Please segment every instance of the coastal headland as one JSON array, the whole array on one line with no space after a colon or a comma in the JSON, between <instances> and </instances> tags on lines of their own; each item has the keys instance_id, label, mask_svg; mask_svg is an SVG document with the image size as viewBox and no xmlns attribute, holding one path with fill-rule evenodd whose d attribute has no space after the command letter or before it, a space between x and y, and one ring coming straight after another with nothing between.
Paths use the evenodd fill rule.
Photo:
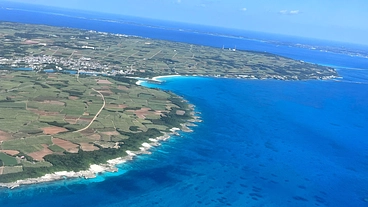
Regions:
<instances>
[{"instance_id":1,"label":"coastal headland","mask_svg":"<svg viewBox=\"0 0 368 207\"><path fill-rule=\"evenodd\" d=\"M136 85L136 80L119 76L110 77L96 76L90 76L80 77L76 75L57 73L37 73L30 71L15 71L1 70L0 75L0 107L1 111L0 120L0 182L0 186L14 187L23 184L42 182L69 177L82 177L89 178L102 171L116 171L115 165L130 159L136 154L147 153L150 147L158 145L159 141L167 139L178 130L188 130L185 124L197 121L193 111L193 107L180 97L174 94L155 89L151 89Z\"/></svg>"},{"instance_id":2,"label":"coastal headland","mask_svg":"<svg viewBox=\"0 0 368 207\"><path fill-rule=\"evenodd\" d=\"M130 159L136 154L147 153L149 148L158 145L159 140L165 140L178 130L191 131L187 126L198 120L194 112L194 107L175 94L155 89L149 89L137 85L136 80L147 80L158 81L157 76L178 75L257 79L301 80L308 79L327 79L337 77L336 71L332 68L303 62L271 54L231 49L223 49L116 34L111 34L102 32L5 22L0 22L0 29L0 168L0 186L13 188L19 185L50 181L67 177L81 177L90 178L103 171L117 171L115 165Z\"/></svg>"}]
</instances>

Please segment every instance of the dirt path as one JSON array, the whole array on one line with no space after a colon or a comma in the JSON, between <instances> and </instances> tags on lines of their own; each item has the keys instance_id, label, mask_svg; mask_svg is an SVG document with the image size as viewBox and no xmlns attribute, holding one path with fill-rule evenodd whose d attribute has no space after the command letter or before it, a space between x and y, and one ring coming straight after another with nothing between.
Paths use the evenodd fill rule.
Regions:
<instances>
[{"instance_id":1,"label":"dirt path","mask_svg":"<svg viewBox=\"0 0 368 207\"><path fill-rule=\"evenodd\" d=\"M91 89L93 90L98 93L99 93L103 101L103 104L99 111L97 113L91 121L86 127L76 131L74 132L79 132L83 131L87 129L92 125L94 121L102 111L104 108L106 104L105 98L104 97L102 93L98 91L93 88Z\"/></svg>"},{"instance_id":2,"label":"dirt path","mask_svg":"<svg viewBox=\"0 0 368 207\"><path fill-rule=\"evenodd\" d=\"M55 50L51 56L54 56L59 50L59 48L56 49L58 50Z\"/></svg>"},{"instance_id":3,"label":"dirt path","mask_svg":"<svg viewBox=\"0 0 368 207\"><path fill-rule=\"evenodd\" d=\"M159 51L153 55L148 59L151 59L155 57L155 56L162 52L162 50Z\"/></svg>"},{"instance_id":4,"label":"dirt path","mask_svg":"<svg viewBox=\"0 0 368 207\"><path fill-rule=\"evenodd\" d=\"M75 52L78 52L74 50L70 56L69 55L68 59L71 59Z\"/></svg>"}]
</instances>

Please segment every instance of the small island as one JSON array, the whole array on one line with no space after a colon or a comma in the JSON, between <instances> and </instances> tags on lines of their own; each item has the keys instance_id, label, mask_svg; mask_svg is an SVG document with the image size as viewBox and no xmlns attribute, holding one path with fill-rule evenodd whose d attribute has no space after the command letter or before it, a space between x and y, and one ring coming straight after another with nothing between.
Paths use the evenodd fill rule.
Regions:
<instances>
[{"instance_id":1,"label":"small island","mask_svg":"<svg viewBox=\"0 0 368 207\"><path fill-rule=\"evenodd\" d=\"M231 49L209 47L109 33L56 27L5 22L0 22L0 186L13 187L20 185L73 177L81 177L90 178L103 171L117 171L115 165L131 158L136 154L147 153L149 148L157 145L160 140L166 139L178 130L191 131L188 127L198 120L193 107L182 98L170 92L146 88L136 84L137 80L152 80L153 77L167 75L202 76L232 78L293 80L316 79L327 79L337 77L336 71L332 68L290 59L272 54Z\"/></svg>"}]
</instances>

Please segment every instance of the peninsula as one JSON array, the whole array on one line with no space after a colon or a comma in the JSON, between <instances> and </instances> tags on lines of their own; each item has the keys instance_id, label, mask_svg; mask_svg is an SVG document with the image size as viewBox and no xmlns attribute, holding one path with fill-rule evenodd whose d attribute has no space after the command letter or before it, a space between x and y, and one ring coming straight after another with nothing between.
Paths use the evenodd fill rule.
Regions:
<instances>
[{"instance_id":1,"label":"peninsula","mask_svg":"<svg viewBox=\"0 0 368 207\"><path fill-rule=\"evenodd\" d=\"M77 71L84 74L88 73L112 75L119 75L141 77L150 77L166 75L178 75L223 77L234 78L263 79L297 80L312 79L325 79L334 78L338 75L333 68L322 66L267 53L237 50L233 48L223 49L177 42L150 39L120 34L111 34L103 32L91 31L67 28L61 28L42 25L35 25L5 22L0 22L0 69L19 68L30 68L36 71L53 70L64 72Z\"/></svg>"},{"instance_id":2,"label":"peninsula","mask_svg":"<svg viewBox=\"0 0 368 207\"><path fill-rule=\"evenodd\" d=\"M177 130L190 130L186 127L192 122L198 121L192 106L175 94L155 89L144 88L136 84L136 77L151 79L156 76L169 75L180 75L259 79L301 80L306 79L325 79L337 77L337 72L332 68L303 62L271 54L231 49L224 49L117 34L56 27L5 22L0 22L0 182L2 186L13 187L19 185L72 177L92 177L97 173L107 170L116 171L114 165L140 153L146 153L151 146L158 145L158 141L167 138Z\"/></svg>"},{"instance_id":3,"label":"peninsula","mask_svg":"<svg viewBox=\"0 0 368 207\"><path fill-rule=\"evenodd\" d=\"M136 80L120 77L82 76L58 73L37 73L30 71L9 71L1 70L0 78L0 183L41 176L47 174L62 171L81 171L89 169L91 164L100 164L119 157L130 156L134 154L145 153L150 146L158 144L157 139L165 138L176 130L186 129L185 124L194 118L193 108L181 98L171 93L155 89L144 88L135 84ZM87 172L84 177L92 177Z\"/></svg>"}]
</instances>

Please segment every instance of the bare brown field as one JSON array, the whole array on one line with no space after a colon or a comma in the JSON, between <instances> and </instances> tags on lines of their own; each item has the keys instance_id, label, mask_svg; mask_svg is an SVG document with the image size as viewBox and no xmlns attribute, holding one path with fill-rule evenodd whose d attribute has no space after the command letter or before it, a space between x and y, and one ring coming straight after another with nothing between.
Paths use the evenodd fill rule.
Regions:
<instances>
[{"instance_id":1,"label":"bare brown field","mask_svg":"<svg viewBox=\"0 0 368 207\"><path fill-rule=\"evenodd\" d=\"M45 134L52 135L59 134L57 133L68 131L67 129L61 127L51 126L53 127L48 127L42 128L42 129L44 133Z\"/></svg>"},{"instance_id":2,"label":"bare brown field","mask_svg":"<svg viewBox=\"0 0 368 207\"><path fill-rule=\"evenodd\" d=\"M117 89L122 90L129 90L129 88L125 86L118 86Z\"/></svg>"},{"instance_id":3,"label":"bare brown field","mask_svg":"<svg viewBox=\"0 0 368 207\"><path fill-rule=\"evenodd\" d=\"M113 84L108 80L104 80L98 79L97 82L97 84Z\"/></svg>"},{"instance_id":4,"label":"bare brown field","mask_svg":"<svg viewBox=\"0 0 368 207\"><path fill-rule=\"evenodd\" d=\"M2 78L6 78L11 79L15 77L11 75L1 75L0 77Z\"/></svg>"},{"instance_id":5,"label":"bare brown field","mask_svg":"<svg viewBox=\"0 0 368 207\"><path fill-rule=\"evenodd\" d=\"M79 120L75 119L64 119L64 121L70 124L77 124L77 121Z\"/></svg>"},{"instance_id":6,"label":"bare brown field","mask_svg":"<svg viewBox=\"0 0 368 207\"><path fill-rule=\"evenodd\" d=\"M101 139L101 135L100 135L96 133L92 133L94 134L90 134L87 136L90 140L94 141L97 141Z\"/></svg>"},{"instance_id":7,"label":"bare brown field","mask_svg":"<svg viewBox=\"0 0 368 207\"><path fill-rule=\"evenodd\" d=\"M11 135L8 133L0 130L0 141L4 141L9 140L11 139Z\"/></svg>"},{"instance_id":8,"label":"bare brown field","mask_svg":"<svg viewBox=\"0 0 368 207\"><path fill-rule=\"evenodd\" d=\"M85 136L89 136L95 134L95 132L92 128L88 128L88 129L83 130L85 131L80 132L81 134Z\"/></svg>"},{"instance_id":9,"label":"bare brown field","mask_svg":"<svg viewBox=\"0 0 368 207\"><path fill-rule=\"evenodd\" d=\"M65 116L64 121L69 123L70 124L77 124L77 122L79 118L80 117L69 116Z\"/></svg>"},{"instance_id":10,"label":"bare brown field","mask_svg":"<svg viewBox=\"0 0 368 207\"><path fill-rule=\"evenodd\" d=\"M127 107L127 105L122 104L116 105L118 104L109 104L105 107L108 108L112 108L123 109Z\"/></svg>"},{"instance_id":11,"label":"bare brown field","mask_svg":"<svg viewBox=\"0 0 368 207\"><path fill-rule=\"evenodd\" d=\"M83 135L82 136L86 137L90 140L93 141L97 141L101 139L101 135L95 132L93 129L89 128L90 129L87 129L83 131L79 132Z\"/></svg>"},{"instance_id":12,"label":"bare brown field","mask_svg":"<svg viewBox=\"0 0 368 207\"><path fill-rule=\"evenodd\" d=\"M80 98L76 96L69 96L68 98L71 100L78 100Z\"/></svg>"},{"instance_id":13,"label":"bare brown field","mask_svg":"<svg viewBox=\"0 0 368 207\"><path fill-rule=\"evenodd\" d=\"M22 43L28 45L35 44L39 44L39 41L29 40L27 40Z\"/></svg>"},{"instance_id":14,"label":"bare brown field","mask_svg":"<svg viewBox=\"0 0 368 207\"><path fill-rule=\"evenodd\" d=\"M84 151L93 151L98 150L100 149L92 144L88 143L80 143L81 149Z\"/></svg>"},{"instance_id":15,"label":"bare brown field","mask_svg":"<svg viewBox=\"0 0 368 207\"><path fill-rule=\"evenodd\" d=\"M53 74L48 75L48 78L53 78L51 79L57 78L57 75Z\"/></svg>"},{"instance_id":16,"label":"bare brown field","mask_svg":"<svg viewBox=\"0 0 368 207\"><path fill-rule=\"evenodd\" d=\"M139 110L135 110L134 112L138 118L144 119L147 117L144 117L152 112L150 112L148 111L152 109L148 108L142 108Z\"/></svg>"},{"instance_id":17,"label":"bare brown field","mask_svg":"<svg viewBox=\"0 0 368 207\"><path fill-rule=\"evenodd\" d=\"M27 154L35 160L37 161L41 161L45 160L42 158L46 156L46 155L53 154L53 151L50 150L46 144L42 144L43 148L42 150L35 152Z\"/></svg>"},{"instance_id":18,"label":"bare brown field","mask_svg":"<svg viewBox=\"0 0 368 207\"><path fill-rule=\"evenodd\" d=\"M9 155L14 156L20 153L19 151L15 150L0 150L0 152L2 152Z\"/></svg>"},{"instance_id":19,"label":"bare brown field","mask_svg":"<svg viewBox=\"0 0 368 207\"><path fill-rule=\"evenodd\" d=\"M119 135L120 133L116 131L111 131L107 132L101 132L102 134L110 136L115 135Z\"/></svg>"},{"instance_id":20,"label":"bare brown field","mask_svg":"<svg viewBox=\"0 0 368 207\"><path fill-rule=\"evenodd\" d=\"M185 114L185 111L181 110L177 110L176 113L177 115L181 115L181 116Z\"/></svg>"},{"instance_id":21,"label":"bare brown field","mask_svg":"<svg viewBox=\"0 0 368 207\"><path fill-rule=\"evenodd\" d=\"M65 116L65 119L78 119L80 117L76 116Z\"/></svg>"},{"instance_id":22,"label":"bare brown field","mask_svg":"<svg viewBox=\"0 0 368 207\"><path fill-rule=\"evenodd\" d=\"M57 138L53 138L52 141L54 144L59 146L64 149L68 152L73 153L78 153L79 147L79 145L72 143L72 142Z\"/></svg>"}]
</instances>

